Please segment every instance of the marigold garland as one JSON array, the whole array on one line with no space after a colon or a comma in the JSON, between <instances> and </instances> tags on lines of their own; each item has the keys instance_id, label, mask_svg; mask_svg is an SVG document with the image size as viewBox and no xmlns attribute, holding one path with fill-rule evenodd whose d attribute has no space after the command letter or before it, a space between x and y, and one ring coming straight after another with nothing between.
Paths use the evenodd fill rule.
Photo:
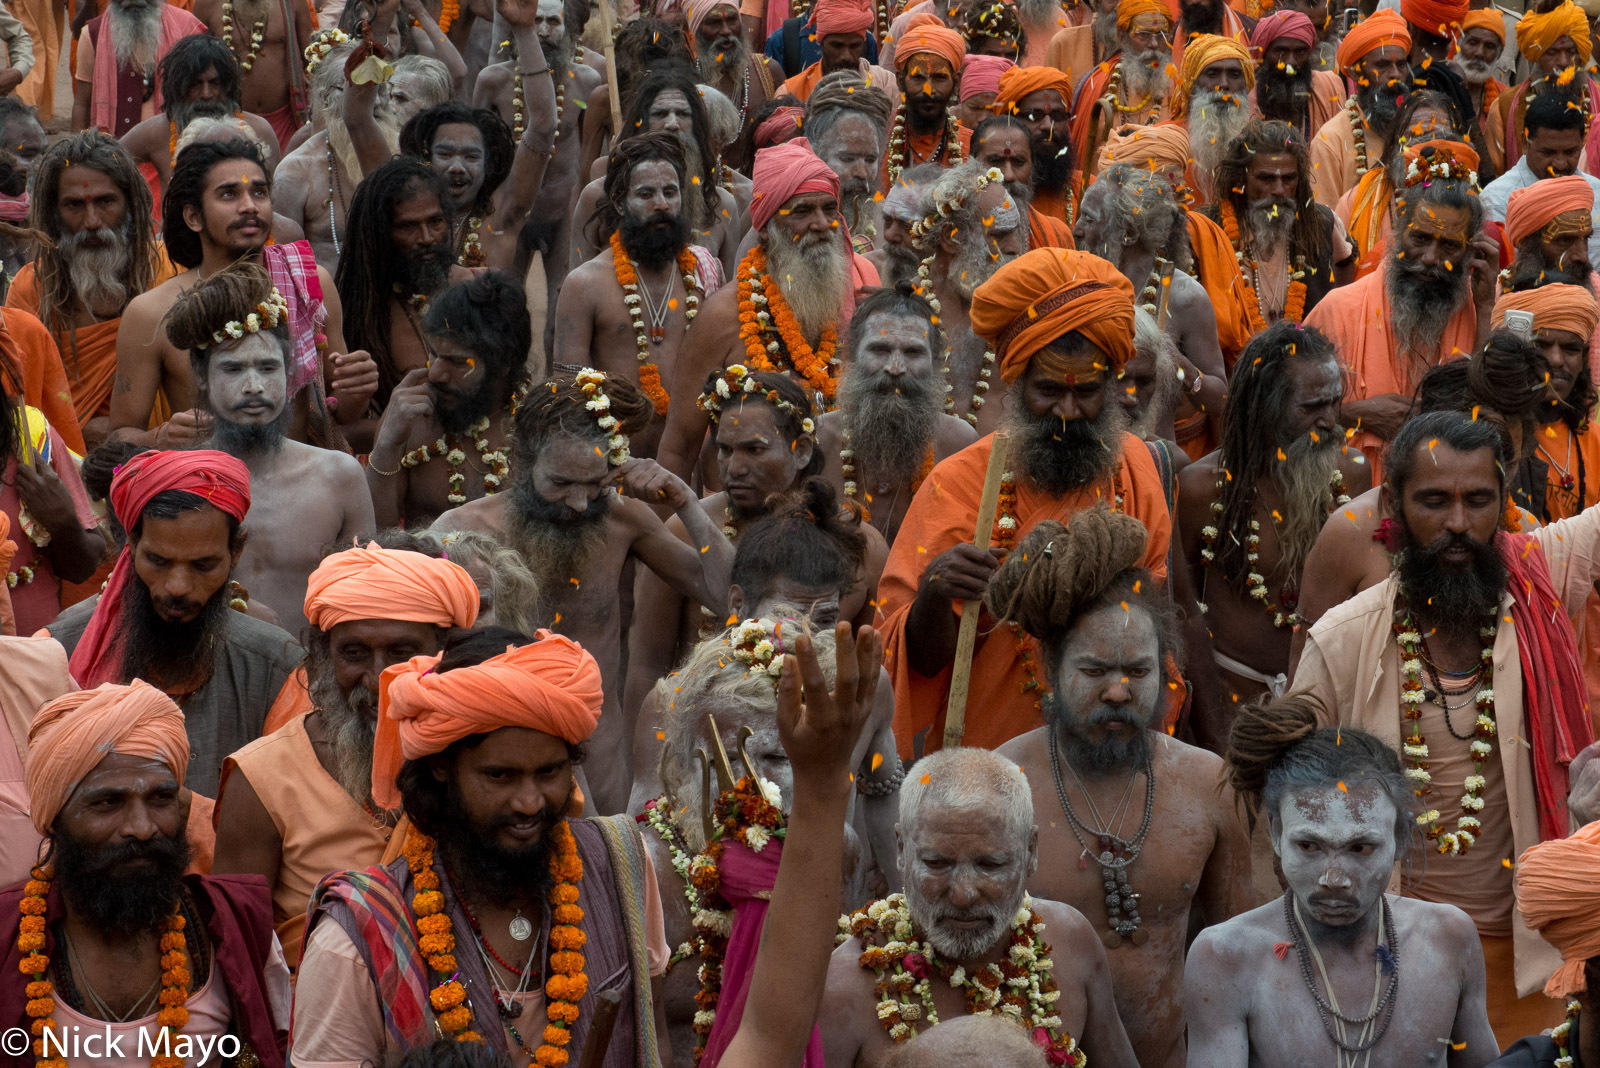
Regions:
<instances>
[{"instance_id":1,"label":"marigold garland","mask_svg":"<svg viewBox=\"0 0 1600 1068\"><path fill-rule=\"evenodd\" d=\"M57 1031L53 985L47 977L51 959L45 954L47 898L51 887L51 876L43 867L34 866L18 906L21 917L16 945L23 956L18 965L20 972L33 978L25 985L25 1014L29 1017L37 1068L68 1068L65 1058L45 1056L44 1034ZM181 904L167 920L160 941L161 988L158 998L157 1027L169 1033L154 1038L153 1047L171 1049L190 1019L187 1003L191 978L185 930L186 924ZM151 1058L151 1068L186 1068L185 1057L155 1053Z\"/></svg>"},{"instance_id":2,"label":"marigold garland","mask_svg":"<svg viewBox=\"0 0 1600 1068\"><path fill-rule=\"evenodd\" d=\"M763 248L758 244L740 261L738 287L740 332L750 365L754 370L770 372L793 369L801 374L809 385L830 402L834 399L838 384L832 370L838 365L836 324L824 328L815 350L807 342L779 288L773 285L768 293L767 257ZM790 368L778 367L769 356L786 356ZM766 340L775 328L778 338Z\"/></svg>"},{"instance_id":3,"label":"marigold garland","mask_svg":"<svg viewBox=\"0 0 1600 1068\"><path fill-rule=\"evenodd\" d=\"M627 254L618 229L611 235L610 244L613 255L615 276L625 295L624 300L635 332L640 386L660 416L668 414L669 396L663 385L658 365L650 357L650 341L643 317L637 271ZM692 251L687 246L677 254L677 265L682 274L686 293L685 306L686 328L697 315L700 298L700 289L697 277L697 261Z\"/></svg>"},{"instance_id":4,"label":"marigold garland","mask_svg":"<svg viewBox=\"0 0 1600 1068\"><path fill-rule=\"evenodd\" d=\"M1255 260L1246 256L1239 229L1237 217L1232 202L1225 197L1219 207L1221 225L1235 252L1246 294L1245 308L1252 336L1266 329L1265 311L1256 287L1255 279L1259 269ZM1285 304L1280 317L1297 324L1303 320L1307 295L1304 257L1297 256L1290 278Z\"/></svg>"},{"instance_id":5,"label":"marigold garland","mask_svg":"<svg viewBox=\"0 0 1600 1068\"><path fill-rule=\"evenodd\" d=\"M586 944L578 885L585 872L568 822L563 820L551 829L551 872L556 882L549 894L551 917L549 968L552 974L545 984L547 1024L543 1030L543 1042L532 1055L534 1063L547 1068L560 1068L568 1063L572 1026L579 1020L579 1003L588 990L583 949ZM455 958L456 939L433 863L435 841L412 827L402 847L417 890L412 902L421 948L431 970L442 978L429 995L440 1031L459 1042L483 1042L483 1037L472 1029L474 1021Z\"/></svg>"},{"instance_id":6,"label":"marigold garland","mask_svg":"<svg viewBox=\"0 0 1600 1068\"><path fill-rule=\"evenodd\" d=\"M440 17L438 23L441 33L448 33L455 20L459 15L459 0L443 0Z\"/></svg>"}]
</instances>

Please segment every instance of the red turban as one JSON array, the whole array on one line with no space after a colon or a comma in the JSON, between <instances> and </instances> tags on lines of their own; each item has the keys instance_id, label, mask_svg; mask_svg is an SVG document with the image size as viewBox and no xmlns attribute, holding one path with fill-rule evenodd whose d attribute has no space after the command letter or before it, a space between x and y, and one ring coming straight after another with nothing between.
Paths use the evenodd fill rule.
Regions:
<instances>
[{"instance_id":1,"label":"red turban","mask_svg":"<svg viewBox=\"0 0 1600 1068\"><path fill-rule=\"evenodd\" d=\"M1513 247L1560 215L1573 210L1594 211L1594 191L1583 175L1575 174L1570 176L1543 179L1509 194L1503 231Z\"/></svg>"},{"instance_id":2,"label":"red turban","mask_svg":"<svg viewBox=\"0 0 1600 1068\"><path fill-rule=\"evenodd\" d=\"M1360 22L1345 35L1337 50L1336 61L1342 72L1349 73L1371 52L1381 47L1399 46L1409 55L1412 42L1406 20L1398 13L1390 9L1382 9Z\"/></svg>"},{"instance_id":3,"label":"red turban","mask_svg":"<svg viewBox=\"0 0 1600 1068\"><path fill-rule=\"evenodd\" d=\"M1158 14L1171 25L1172 16L1164 0L1119 0L1117 7L1117 24L1119 31L1127 32L1137 17L1143 14Z\"/></svg>"},{"instance_id":4,"label":"red turban","mask_svg":"<svg viewBox=\"0 0 1600 1068\"><path fill-rule=\"evenodd\" d=\"M479 590L469 573L458 564L413 551L391 550L374 545L337 552L325 558L310 575L303 609L311 625L325 632L342 622L370 619L418 622L443 627L471 627L479 612Z\"/></svg>"},{"instance_id":5,"label":"red turban","mask_svg":"<svg viewBox=\"0 0 1600 1068\"><path fill-rule=\"evenodd\" d=\"M983 55L968 55L964 61L960 89L960 98L963 102L972 96L987 92L998 94L1000 82L1004 74L1016 66L1012 61L1003 57Z\"/></svg>"},{"instance_id":6,"label":"red turban","mask_svg":"<svg viewBox=\"0 0 1600 1068\"><path fill-rule=\"evenodd\" d=\"M1506 30L1503 16L1499 9L1492 7L1468 12L1461 22L1463 32L1476 28L1489 30L1497 36L1503 46L1506 40Z\"/></svg>"},{"instance_id":7,"label":"red turban","mask_svg":"<svg viewBox=\"0 0 1600 1068\"><path fill-rule=\"evenodd\" d=\"M773 111L770 116L755 127L753 133L753 144L758 149L770 147L789 141L799 136L806 108L798 106L780 106Z\"/></svg>"},{"instance_id":8,"label":"red turban","mask_svg":"<svg viewBox=\"0 0 1600 1068\"><path fill-rule=\"evenodd\" d=\"M1439 37L1451 37L1458 31L1462 20L1469 10L1469 0L1400 0L1400 12L1406 23Z\"/></svg>"},{"instance_id":9,"label":"red turban","mask_svg":"<svg viewBox=\"0 0 1600 1068\"><path fill-rule=\"evenodd\" d=\"M119 753L159 760L168 766L180 787L184 783L191 752L182 711L166 694L138 678L128 685L105 683L94 689L68 693L46 704L36 714L29 729L25 773L33 825L41 835L48 835L55 818L81 781L107 756Z\"/></svg>"},{"instance_id":10,"label":"red turban","mask_svg":"<svg viewBox=\"0 0 1600 1068\"><path fill-rule=\"evenodd\" d=\"M1531 63L1536 63L1546 50L1562 36L1570 36L1577 46L1580 64L1586 64L1591 56L1591 41L1589 23L1583 11L1569 0L1565 1L1546 14L1525 13L1517 23L1516 36L1520 53Z\"/></svg>"},{"instance_id":11,"label":"red turban","mask_svg":"<svg viewBox=\"0 0 1600 1068\"><path fill-rule=\"evenodd\" d=\"M921 14L912 17L905 32L895 41L895 70L904 70L913 56L924 53L932 54L947 61L955 74L961 71L966 49L965 39L958 33L945 26L935 15Z\"/></svg>"},{"instance_id":12,"label":"red turban","mask_svg":"<svg viewBox=\"0 0 1600 1068\"><path fill-rule=\"evenodd\" d=\"M1064 104L1070 108L1072 101L1072 85L1065 73L1053 67L1041 66L1013 67L1000 75L994 107L998 114L1016 114L1022 100L1036 92L1043 90L1052 90L1060 94Z\"/></svg>"},{"instance_id":13,"label":"red turban","mask_svg":"<svg viewBox=\"0 0 1600 1068\"><path fill-rule=\"evenodd\" d=\"M1308 17L1299 11L1279 10L1259 20L1251 37L1251 47L1261 56L1274 41L1285 38L1303 43L1309 47L1315 47L1317 36L1315 28Z\"/></svg>"},{"instance_id":14,"label":"red turban","mask_svg":"<svg viewBox=\"0 0 1600 1068\"><path fill-rule=\"evenodd\" d=\"M1600 308L1592 291L1586 286L1550 283L1531 290L1502 294L1493 307L1491 326L1497 329L1503 324L1506 312L1512 310L1528 311L1534 315L1533 330L1564 330L1588 341L1600 320Z\"/></svg>"},{"instance_id":15,"label":"red turban","mask_svg":"<svg viewBox=\"0 0 1600 1068\"><path fill-rule=\"evenodd\" d=\"M758 232L795 196L810 193L830 193L837 197L840 192L840 182L837 174L812 152L806 138L795 138L783 144L761 150L756 153L752 174L753 193L749 209L752 227Z\"/></svg>"},{"instance_id":16,"label":"red turban","mask_svg":"<svg viewBox=\"0 0 1600 1068\"><path fill-rule=\"evenodd\" d=\"M874 26L875 17L871 7L861 0L817 0L813 8L815 34L818 39L831 34L864 34Z\"/></svg>"},{"instance_id":17,"label":"red turban","mask_svg":"<svg viewBox=\"0 0 1600 1068\"><path fill-rule=\"evenodd\" d=\"M379 713L373 758L372 791L374 802L388 810L401 805L396 779L403 762L438 753L460 739L506 727L526 727L578 744L594 733L603 708L602 677L593 657L570 639L541 628L531 644L515 647L478 665L438 672L441 656L424 656L386 669L380 678Z\"/></svg>"},{"instance_id":18,"label":"red turban","mask_svg":"<svg viewBox=\"0 0 1600 1068\"><path fill-rule=\"evenodd\" d=\"M1134 355L1134 291L1130 282L1109 262L1090 253L1042 247L1005 264L975 291L970 312L971 329L994 349L1003 381L1013 382L1025 371L1033 355L1071 331L1079 331L1108 356L1113 370L1120 370Z\"/></svg>"},{"instance_id":19,"label":"red turban","mask_svg":"<svg viewBox=\"0 0 1600 1068\"><path fill-rule=\"evenodd\" d=\"M1187 38L1183 52L1177 85L1171 104L1171 117L1173 121L1181 121L1187 113L1195 83L1203 70L1213 63L1231 58L1240 61L1247 89L1253 89L1255 84L1255 62L1248 49L1230 36L1203 34Z\"/></svg>"},{"instance_id":20,"label":"red turban","mask_svg":"<svg viewBox=\"0 0 1600 1068\"><path fill-rule=\"evenodd\" d=\"M1525 923L1561 953L1563 963L1546 984L1544 993L1557 999L1586 990L1585 961L1600 954L1600 822L1591 822L1565 839L1554 839L1533 845L1523 852L1514 867L1516 903Z\"/></svg>"},{"instance_id":21,"label":"red turban","mask_svg":"<svg viewBox=\"0 0 1600 1068\"><path fill-rule=\"evenodd\" d=\"M241 523L250 507L250 475L244 464L228 454L211 450L149 451L135 455L116 471L110 489L110 503L120 524L130 535L130 544L123 547L94 612L70 659L71 676L86 688L121 679L121 633L123 604L128 584L138 580L133 568L131 535L149 501L164 491L182 491L199 496Z\"/></svg>"}]
</instances>

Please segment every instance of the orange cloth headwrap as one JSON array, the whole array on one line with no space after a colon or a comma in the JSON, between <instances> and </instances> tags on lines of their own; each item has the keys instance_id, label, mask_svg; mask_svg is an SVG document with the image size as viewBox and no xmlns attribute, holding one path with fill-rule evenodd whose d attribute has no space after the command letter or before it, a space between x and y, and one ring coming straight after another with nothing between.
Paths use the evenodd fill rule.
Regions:
<instances>
[{"instance_id":1,"label":"orange cloth headwrap","mask_svg":"<svg viewBox=\"0 0 1600 1068\"><path fill-rule=\"evenodd\" d=\"M1593 211L1594 205L1594 191L1583 175L1575 174L1563 177L1543 179L1510 194L1505 215L1504 230L1507 238L1513 247L1560 215L1573 210Z\"/></svg>"},{"instance_id":2,"label":"orange cloth headwrap","mask_svg":"<svg viewBox=\"0 0 1600 1068\"><path fill-rule=\"evenodd\" d=\"M1190 155L1190 144L1186 128L1178 123L1165 123L1153 126L1125 125L1112 131L1099 155L1098 170L1102 172L1110 166L1120 163L1128 163L1164 177L1176 187L1184 184Z\"/></svg>"},{"instance_id":3,"label":"orange cloth headwrap","mask_svg":"<svg viewBox=\"0 0 1600 1068\"><path fill-rule=\"evenodd\" d=\"M1436 36L1449 37L1458 31L1461 21L1469 10L1469 0L1401 0L1400 11L1406 22Z\"/></svg>"},{"instance_id":4,"label":"orange cloth headwrap","mask_svg":"<svg viewBox=\"0 0 1600 1068\"><path fill-rule=\"evenodd\" d=\"M1021 101L1033 93L1044 90L1053 90L1060 94L1065 105L1070 109L1072 102L1072 85L1065 73L1054 67L1038 66L1014 67L1001 74L993 107L997 114L1015 114Z\"/></svg>"},{"instance_id":5,"label":"orange cloth headwrap","mask_svg":"<svg viewBox=\"0 0 1600 1068\"><path fill-rule=\"evenodd\" d=\"M391 550L372 544L365 548L353 548L327 556L309 577L303 610L310 624L323 632L342 622L366 619L393 620L429 623L439 627L471 627L479 612L479 590L469 573L458 564L411 551Z\"/></svg>"},{"instance_id":6,"label":"orange cloth headwrap","mask_svg":"<svg viewBox=\"0 0 1600 1068\"><path fill-rule=\"evenodd\" d=\"M1113 370L1119 370L1133 357L1134 291L1131 284L1111 263L1090 253L1042 247L1004 265L975 291L970 312L971 328L994 349L1003 381L1013 382L1025 371L1033 355L1070 331L1079 331L1109 357Z\"/></svg>"},{"instance_id":7,"label":"orange cloth headwrap","mask_svg":"<svg viewBox=\"0 0 1600 1068\"><path fill-rule=\"evenodd\" d=\"M1117 24L1119 31L1127 32L1135 18L1142 14L1158 14L1171 25L1172 17L1166 4L1161 0L1119 0L1117 7Z\"/></svg>"},{"instance_id":8,"label":"orange cloth headwrap","mask_svg":"<svg viewBox=\"0 0 1600 1068\"><path fill-rule=\"evenodd\" d=\"M1600 955L1600 822L1591 822L1566 839L1554 839L1531 846L1522 853L1515 866L1516 902L1525 923L1561 953L1564 962L1545 985L1545 994L1558 999L1586 989L1584 967L1586 959Z\"/></svg>"},{"instance_id":9,"label":"orange cloth headwrap","mask_svg":"<svg viewBox=\"0 0 1600 1068\"><path fill-rule=\"evenodd\" d=\"M577 745L593 734L603 709L602 677L593 657L570 639L541 628L533 643L513 648L478 665L436 672L441 656L424 656L386 669L380 678L379 713L373 760L372 791L374 802L388 810L401 805L396 778L404 761L438 753L462 738L511 726L532 728Z\"/></svg>"},{"instance_id":10,"label":"orange cloth headwrap","mask_svg":"<svg viewBox=\"0 0 1600 1068\"><path fill-rule=\"evenodd\" d=\"M1177 88L1173 95L1171 114L1172 121L1180 121L1186 116L1196 80L1206 67L1220 60L1237 59L1243 68L1247 91L1255 87L1255 63L1248 48L1230 36L1204 34L1190 37L1185 41Z\"/></svg>"},{"instance_id":11,"label":"orange cloth headwrap","mask_svg":"<svg viewBox=\"0 0 1600 1068\"><path fill-rule=\"evenodd\" d=\"M1468 12L1461 22L1462 32L1473 29L1486 29L1494 33L1504 46L1506 35L1503 15L1497 8L1492 7Z\"/></svg>"},{"instance_id":12,"label":"orange cloth headwrap","mask_svg":"<svg viewBox=\"0 0 1600 1068\"><path fill-rule=\"evenodd\" d=\"M1536 63L1545 51L1562 36L1570 36L1577 46L1580 64L1586 64L1591 56L1591 39L1588 19L1580 8L1570 0L1567 0L1546 14L1525 13L1517 23L1516 36L1520 53L1531 63Z\"/></svg>"},{"instance_id":13,"label":"orange cloth headwrap","mask_svg":"<svg viewBox=\"0 0 1600 1068\"><path fill-rule=\"evenodd\" d=\"M1517 310L1531 312L1534 317L1533 330L1560 330L1570 332L1587 341L1600 321L1600 309L1591 290L1586 286L1552 283L1531 290L1502 294L1493 307L1491 326L1496 329L1503 325L1506 311Z\"/></svg>"},{"instance_id":14,"label":"orange cloth headwrap","mask_svg":"<svg viewBox=\"0 0 1600 1068\"><path fill-rule=\"evenodd\" d=\"M105 683L96 688L66 694L41 707L29 728L25 775L34 829L47 836L55 819L81 781L108 755L123 754L160 760L168 766L180 787L184 782L191 752L182 711L164 692L138 679L127 685Z\"/></svg>"},{"instance_id":15,"label":"orange cloth headwrap","mask_svg":"<svg viewBox=\"0 0 1600 1068\"><path fill-rule=\"evenodd\" d=\"M1476 185L1476 172L1480 162L1477 152L1468 143L1439 140L1412 143L1404 152L1405 168L1405 183L1408 187L1434 179L1471 177Z\"/></svg>"},{"instance_id":16,"label":"orange cloth headwrap","mask_svg":"<svg viewBox=\"0 0 1600 1068\"><path fill-rule=\"evenodd\" d=\"M1409 54L1412 42L1405 18L1391 9L1382 9L1360 22L1347 33L1338 48L1336 58L1339 69L1350 74L1365 56L1376 49L1387 46L1399 46Z\"/></svg>"},{"instance_id":17,"label":"orange cloth headwrap","mask_svg":"<svg viewBox=\"0 0 1600 1068\"><path fill-rule=\"evenodd\" d=\"M912 17L907 29L895 42L895 65L897 70L904 70L913 56L924 53L932 54L948 61L953 72L957 73L961 71L966 48L966 41L960 34L944 25L936 16L929 14L920 14Z\"/></svg>"}]
</instances>

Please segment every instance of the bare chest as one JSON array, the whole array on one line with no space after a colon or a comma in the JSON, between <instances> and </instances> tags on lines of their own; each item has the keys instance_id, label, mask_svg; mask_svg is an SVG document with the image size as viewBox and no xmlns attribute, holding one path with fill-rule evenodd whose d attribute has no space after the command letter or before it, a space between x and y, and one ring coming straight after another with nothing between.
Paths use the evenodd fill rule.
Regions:
<instances>
[{"instance_id":1,"label":"bare chest","mask_svg":"<svg viewBox=\"0 0 1600 1068\"><path fill-rule=\"evenodd\" d=\"M398 379L411 370L428 367L429 354L421 332L420 312L408 306L404 298L397 297L390 300L389 349L389 360Z\"/></svg>"}]
</instances>

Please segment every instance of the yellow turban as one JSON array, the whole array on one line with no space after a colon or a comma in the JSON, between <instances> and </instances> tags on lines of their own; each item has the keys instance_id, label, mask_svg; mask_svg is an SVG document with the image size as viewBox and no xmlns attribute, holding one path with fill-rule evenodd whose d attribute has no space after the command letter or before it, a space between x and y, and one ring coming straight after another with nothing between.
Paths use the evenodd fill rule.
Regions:
<instances>
[{"instance_id":1,"label":"yellow turban","mask_svg":"<svg viewBox=\"0 0 1600 1068\"><path fill-rule=\"evenodd\" d=\"M1240 61L1244 74L1247 90L1253 89L1255 84L1255 64L1247 47L1230 36L1203 34L1187 38L1183 52L1177 87L1171 107L1171 119L1181 122L1187 114L1190 96L1201 72L1212 63L1231 58Z\"/></svg>"},{"instance_id":2,"label":"yellow turban","mask_svg":"<svg viewBox=\"0 0 1600 1068\"><path fill-rule=\"evenodd\" d=\"M1566 0L1547 14L1525 13L1517 24L1516 34L1519 51L1530 63L1534 63L1562 36L1569 36L1577 46L1580 64L1587 64L1592 52L1588 20L1581 9L1570 0Z\"/></svg>"},{"instance_id":3,"label":"yellow turban","mask_svg":"<svg viewBox=\"0 0 1600 1068\"><path fill-rule=\"evenodd\" d=\"M1117 8L1117 24L1119 31L1127 32L1135 18L1142 14L1158 14L1171 25L1172 19L1166 4L1160 0L1119 0Z\"/></svg>"}]
</instances>

